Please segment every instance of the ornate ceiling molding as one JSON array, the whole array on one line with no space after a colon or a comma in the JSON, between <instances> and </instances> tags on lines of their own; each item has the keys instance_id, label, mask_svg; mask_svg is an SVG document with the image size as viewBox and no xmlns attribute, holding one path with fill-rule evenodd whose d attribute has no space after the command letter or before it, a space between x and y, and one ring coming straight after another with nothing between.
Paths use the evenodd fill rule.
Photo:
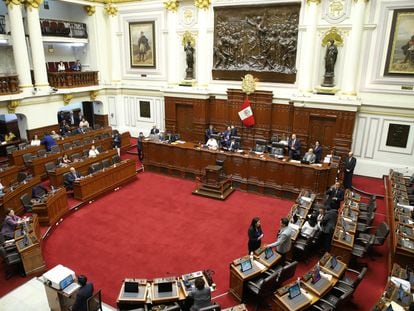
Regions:
<instances>
[{"instance_id":1,"label":"ornate ceiling molding","mask_svg":"<svg viewBox=\"0 0 414 311\"><path fill-rule=\"evenodd\" d=\"M8 112L12 114L14 114L16 109L20 104L20 100L14 100L10 101L7 107L8 108Z\"/></svg>"},{"instance_id":2,"label":"ornate ceiling molding","mask_svg":"<svg viewBox=\"0 0 414 311\"><path fill-rule=\"evenodd\" d=\"M23 0L26 7L31 9L33 8L38 9L39 7L43 2L43 0Z\"/></svg>"},{"instance_id":3,"label":"ornate ceiling molding","mask_svg":"<svg viewBox=\"0 0 414 311\"><path fill-rule=\"evenodd\" d=\"M179 4L179 1L177 0L165 0L164 3L165 8L169 11L176 12L178 8Z\"/></svg>"},{"instance_id":4,"label":"ornate ceiling molding","mask_svg":"<svg viewBox=\"0 0 414 311\"><path fill-rule=\"evenodd\" d=\"M94 15L95 11L96 13L96 8L95 6L91 6L87 5L89 6L84 6L84 8L88 16L90 16Z\"/></svg>"},{"instance_id":5,"label":"ornate ceiling molding","mask_svg":"<svg viewBox=\"0 0 414 311\"><path fill-rule=\"evenodd\" d=\"M209 7L211 3L211 1L209 0L194 0L194 4L197 8L202 9L209 9Z\"/></svg>"},{"instance_id":6,"label":"ornate ceiling molding","mask_svg":"<svg viewBox=\"0 0 414 311\"><path fill-rule=\"evenodd\" d=\"M4 1L7 7L8 6L13 7L15 4L15 6L19 6L19 5L24 3L24 0L4 0Z\"/></svg>"},{"instance_id":7,"label":"ornate ceiling molding","mask_svg":"<svg viewBox=\"0 0 414 311\"><path fill-rule=\"evenodd\" d=\"M112 16L112 17L116 16L118 12L118 8L112 3L107 3L105 6L105 11L108 16Z\"/></svg>"}]
</instances>

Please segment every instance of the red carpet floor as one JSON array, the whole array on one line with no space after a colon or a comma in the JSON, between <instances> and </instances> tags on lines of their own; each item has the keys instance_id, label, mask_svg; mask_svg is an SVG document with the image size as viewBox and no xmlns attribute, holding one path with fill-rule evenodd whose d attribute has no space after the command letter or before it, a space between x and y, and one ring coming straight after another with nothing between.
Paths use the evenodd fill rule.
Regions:
<instances>
[{"instance_id":1,"label":"red carpet floor","mask_svg":"<svg viewBox=\"0 0 414 311\"><path fill-rule=\"evenodd\" d=\"M215 271L214 280L217 285L217 291L212 296L217 296L227 292L229 283L229 263L234 259L247 253L247 229L253 216L260 216L265 234L264 243L272 242L279 227L279 219L285 216L292 205L291 201L276 199L237 191L223 202L190 195L194 187L194 182L146 172L140 174L137 181L122 188L83 207L65 219L52 233L44 243L44 256L49 269L60 263L80 273L86 274L96 287L102 290L104 301L114 307L122 280L127 277L146 278L160 277L181 274L207 268ZM350 310L368 310L379 298L384 288L387 275L386 263L387 245L380 248L374 262L368 260L369 272L356 293ZM0 278L0 296L26 281L28 278L14 277L6 283ZM373 179L356 178L356 182L364 190L374 189L378 192L383 180ZM230 295L225 295L216 300L224 307L236 304ZM313 265L318 258L314 256L308 265L300 263L296 275L301 275ZM383 219L384 207L382 200L378 200L378 215L376 224ZM70 204L77 204L77 200L70 200Z\"/></svg>"}]
</instances>

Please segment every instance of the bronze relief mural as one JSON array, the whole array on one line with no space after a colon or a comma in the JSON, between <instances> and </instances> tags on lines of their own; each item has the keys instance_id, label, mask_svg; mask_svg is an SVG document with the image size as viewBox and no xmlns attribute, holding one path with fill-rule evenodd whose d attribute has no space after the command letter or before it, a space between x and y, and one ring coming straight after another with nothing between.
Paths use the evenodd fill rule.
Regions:
<instances>
[{"instance_id":1,"label":"bronze relief mural","mask_svg":"<svg viewBox=\"0 0 414 311\"><path fill-rule=\"evenodd\" d=\"M215 7L214 53L213 66L213 79L220 80L239 80L247 73L251 73L261 81L288 83L294 83L296 79L296 67L297 41L300 4L290 5L284 4L282 5L222 7Z\"/></svg>"}]
</instances>

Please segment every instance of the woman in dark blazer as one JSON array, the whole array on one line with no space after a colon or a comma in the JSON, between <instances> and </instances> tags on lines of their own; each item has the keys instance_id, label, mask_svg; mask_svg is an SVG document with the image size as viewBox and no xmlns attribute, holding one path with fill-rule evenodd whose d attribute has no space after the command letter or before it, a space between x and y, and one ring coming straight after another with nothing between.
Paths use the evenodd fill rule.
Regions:
<instances>
[{"instance_id":1,"label":"woman in dark blazer","mask_svg":"<svg viewBox=\"0 0 414 311\"><path fill-rule=\"evenodd\" d=\"M251 224L248 230L248 239L249 237L248 244L248 252L249 254L259 248L261 244L261 240L263 237L263 231L262 233L260 218L256 217L252 219Z\"/></svg>"}]
</instances>

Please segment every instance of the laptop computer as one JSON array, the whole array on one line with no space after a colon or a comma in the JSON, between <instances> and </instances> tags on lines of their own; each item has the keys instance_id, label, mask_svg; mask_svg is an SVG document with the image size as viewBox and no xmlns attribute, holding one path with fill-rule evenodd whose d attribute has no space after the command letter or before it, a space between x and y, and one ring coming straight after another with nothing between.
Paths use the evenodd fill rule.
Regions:
<instances>
[{"instance_id":1,"label":"laptop computer","mask_svg":"<svg viewBox=\"0 0 414 311\"><path fill-rule=\"evenodd\" d=\"M269 247L265 249L265 259L269 259L274 256L274 254L273 250Z\"/></svg>"},{"instance_id":2,"label":"laptop computer","mask_svg":"<svg viewBox=\"0 0 414 311\"><path fill-rule=\"evenodd\" d=\"M171 282L161 282L163 283L158 283L158 297L168 297L172 295L173 291L173 283Z\"/></svg>"},{"instance_id":3,"label":"laptop computer","mask_svg":"<svg viewBox=\"0 0 414 311\"><path fill-rule=\"evenodd\" d=\"M242 262L241 263L241 272L245 272L253 268L252 263L250 259L248 259Z\"/></svg>"},{"instance_id":4,"label":"laptop computer","mask_svg":"<svg viewBox=\"0 0 414 311\"><path fill-rule=\"evenodd\" d=\"M288 290L289 294L289 298L292 299L300 295L301 293L300 287L298 283L295 283L295 284L291 286Z\"/></svg>"},{"instance_id":5,"label":"laptop computer","mask_svg":"<svg viewBox=\"0 0 414 311\"><path fill-rule=\"evenodd\" d=\"M337 263L337 259L336 256L332 256L330 262L330 269L335 269L335 266L336 268L338 261Z\"/></svg>"},{"instance_id":6,"label":"laptop computer","mask_svg":"<svg viewBox=\"0 0 414 311\"><path fill-rule=\"evenodd\" d=\"M139 283L137 282L131 282L127 281L124 285L124 290L123 297L132 298L137 297L139 292Z\"/></svg>"}]
</instances>

